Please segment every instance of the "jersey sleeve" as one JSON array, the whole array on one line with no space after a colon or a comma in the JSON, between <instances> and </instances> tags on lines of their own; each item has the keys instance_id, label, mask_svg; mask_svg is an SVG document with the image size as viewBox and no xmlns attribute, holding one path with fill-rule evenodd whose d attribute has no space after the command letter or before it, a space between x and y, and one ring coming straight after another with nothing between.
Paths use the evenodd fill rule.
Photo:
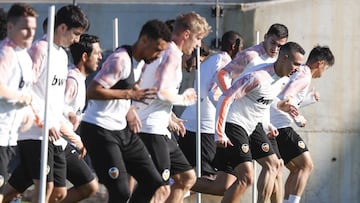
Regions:
<instances>
[{"instance_id":1,"label":"jersey sleeve","mask_svg":"<svg viewBox=\"0 0 360 203\"><path fill-rule=\"evenodd\" d=\"M164 57L162 62L160 64L156 71L155 75L156 81L155 86L158 90L158 95L159 99L166 101L168 101L173 104L176 105L183 105L182 103L186 102L184 96L181 95L176 92L173 91L173 83L175 79L176 81L176 74L175 74L179 65L181 61L176 55L176 54L167 53Z\"/></svg>"},{"instance_id":2,"label":"jersey sleeve","mask_svg":"<svg viewBox=\"0 0 360 203\"><path fill-rule=\"evenodd\" d=\"M225 133L225 130L226 118L231 105L233 102L242 98L249 92L254 90L260 86L260 82L258 78L257 79L256 74L251 73L249 74L244 75L234 82L234 84L227 90L224 93L219 99L216 110L215 127L215 140L224 140L228 139Z\"/></svg>"},{"instance_id":3,"label":"jersey sleeve","mask_svg":"<svg viewBox=\"0 0 360 203\"><path fill-rule=\"evenodd\" d=\"M126 51L122 51L122 52L115 53L109 56L108 58L104 63L102 67L99 72L98 72L94 78L99 84L106 88L110 88L120 80L126 78L130 74L131 68L131 60Z\"/></svg>"},{"instance_id":4,"label":"jersey sleeve","mask_svg":"<svg viewBox=\"0 0 360 203\"><path fill-rule=\"evenodd\" d=\"M3 48L0 52L0 85L6 85L11 78L12 64L13 58L15 57L14 53L15 55L14 51L9 48Z\"/></svg>"}]
</instances>

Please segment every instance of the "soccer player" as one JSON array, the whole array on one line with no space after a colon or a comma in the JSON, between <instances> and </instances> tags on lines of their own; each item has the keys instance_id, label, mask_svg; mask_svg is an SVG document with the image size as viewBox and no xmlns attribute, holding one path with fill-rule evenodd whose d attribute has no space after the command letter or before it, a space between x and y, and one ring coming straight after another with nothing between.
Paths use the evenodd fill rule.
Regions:
<instances>
[{"instance_id":1,"label":"soccer player","mask_svg":"<svg viewBox=\"0 0 360 203\"><path fill-rule=\"evenodd\" d=\"M271 108L270 114L271 122L278 130L279 134L276 138L280 153L284 161L285 165L290 171L290 173L286 180L284 202L289 203L299 203L310 175L313 169L313 162L309 151L303 139L295 131L291 126L295 119L283 112L282 112L275 108ZM320 78L327 69L334 64L335 59L330 49L325 46L316 46L311 51L306 62L306 64L301 66L298 71L291 76L291 81L281 93L278 97L281 99L287 98L291 99L294 105L299 106L303 106L309 104L313 101L316 101L315 95L310 91L310 98L306 96L310 86L311 78ZM305 122L306 120L301 121Z\"/></svg>"},{"instance_id":2,"label":"soccer player","mask_svg":"<svg viewBox=\"0 0 360 203\"><path fill-rule=\"evenodd\" d=\"M1 111L0 116L0 203L3 199L3 192L4 186L7 182L9 176L8 169L9 163L15 155L19 128L23 119L22 109L31 102L32 97L29 93L33 81L32 72L32 62L27 50L31 45L34 38L36 28L37 12L29 5L20 3L16 3L11 6L4 20L6 19L6 27L7 33L5 38L0 45L0 107Z\"/></svg>"},{"instance_id":3,"label":"soccer player","mask_svg":"<svg viewBox=\"0 0 360 203\"><path fill-rule=\"evenodd\" d=\"M62 143L66 141L61 137L60 128L63 117L65 87L67 75L68 58L66 52L62 47L68 47L73 43L79 41L80 36L88 27L88 19L79 7L72 5L65 5L56 12L54 31L54 43L52 49L53 66L48 77L52 80L49 86L50 90L48 95L49 101L49 110L48 114L51 115L48 124L49 128L48 167L49 171L47 177L45 201L48 202L54 188L58 191L57 194L56 201L60 201L66 197L66 187L65 183L66 175L66 164ZM32 198L33 203L38 202L38 195L40 188L41 143L43 138L41 125L34 125L27 131L19 134L19 139L18 143L21 162L16 168L9 180L9 189L5 196L6 202L10 200L17 194L23 192L33 183L35 188ZM47 35L45 34L42 38L33 43L29 51L30 56L33 61L34 82L32 90L33 94L32 106L40 121L44 121L45 108L45 98L47 75L47 63L48 51Z\"/></svg>"},{"instance_id":4,"label":"soccer player","mask_svg":"<svg viewBox=\"0 0 360 203\"><path fill-rule=\"evenodd\" d=\"M234 202L239 201L240 197L254 181L254 173L252 161L253 146L250 142L251 137L249 136L255 129L258 123L263 120L272 103L276 102L275 106L284 111L288 112L293 116L297 115L297 109L290 105L288 100L274 101L279 93L289 80L289 76L296 71L303 62L305 52L299 44L293 42L289 42L281 47L278 58L274 63L266 64L261 64L255 67L250 71L242 75L234 81L232 86L227 90L223 94L219 99L217 106L216 117L216 126L215 139L217 140L218 146L215 158L218 170L231 174L237 178L224 192L223 202Z\"/></svg>"},{"instance_id":5,"label":"soccer player","mask_svg":"<svg viewBox=\"0 0 360 203\"><path fill-rule=\"evenodd\" d=\"M137 82L139 81L141 73L145 64L149 63L158 58L161 52L167 48L169 43L171 34L166 24L158 20L150 20L144 24L141 30L137 41L132 45L119 48L107 58L102 67L90 83L87 90L88 104L83 116L80 126L80 135L90 156L92 163L100 182L106 186L109 194L108 203L131 202L138 203L150 201L157 188L163 185L162 179L156 169L144 144L136 133L141 125L135 111L131 106L131 101L141 101L154 98L155 93L155 89L151 88L140 89ZM128 173L136 179L137 185L130 198L130 193L128 181Z\"/></svg>"},{"instance_id":6,"label":"soccer player","mask_svg":"<svg viewBox=\"0 0 360 203\"><path fill-rule=\"evenodd\" d=\"M229 31L223 34L221 42L221 51L210 56L200 65L200 102L201 119L200 123L201 127L201 142L202 146L201 153L201 174L204 176L213 176L216 172L212 163L216 150L216 144L214 140L215 126L215 114L216 110L215 106L208 95L209 90L216 84L212 83L212 78L215 73L229 63L243 46L243 39L241 35L234 31ZM196 134L197 128L196 109L196 105L192 105L187 107L181 116L181 119L185 120L184 124L186 128L186 133L184 136L180 136L178 141L180 147L187 159L194 168L196 165ZM197 84L195 79L194 86L196 90L196 84Z\"/></svg>"},{"instance_id":7,"label":"soccer player","mask_svg":"<svg viewBox=\"0 0 360 203\"><path fill-rule=\"evenodd\" d=\"M190 55L196 47L200 47L202 39L209 34L210 28L205 18L194 12L181 14L175 19L172 35L172 41L167 50L164 51L160 59L147 66L142 77L141 88L157 87L157 95L156 99L146 102L149 104L136 104L139 108L137 111L142 123L139 135L149 151L157 169L163 180L166 185L161 188L163 193L168 194L169 190L170 195L166 202L182 202L184 195L192 186L196 180L195 171L189 163L179 147L175 137L169 131L167 127L172 114L172 109L173 105L187 106L195 103L196 99L196 91L192 88L188 88L181 95L177 92L182 79L182 54ZM170 190L170 176L174 181ZM158 195L162 197L165 195Z\"/></svg>"}]
</instances>

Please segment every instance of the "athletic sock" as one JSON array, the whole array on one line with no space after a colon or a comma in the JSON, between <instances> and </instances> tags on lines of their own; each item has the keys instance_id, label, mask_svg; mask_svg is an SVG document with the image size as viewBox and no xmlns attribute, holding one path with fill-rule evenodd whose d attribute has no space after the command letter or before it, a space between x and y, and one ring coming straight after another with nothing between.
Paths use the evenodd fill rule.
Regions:
<instances>
[{"instance_id":1,"label":"athletic sock","mask_svg":"<svg viewBox=\"0 0 360 203\"><path fill-rule=\"evenodd\" d=\"M292 195L290 193L289 198L287 202L288 203L300 203L301 196L300 198L300 196Z\"/></svg>"}]
</instances>

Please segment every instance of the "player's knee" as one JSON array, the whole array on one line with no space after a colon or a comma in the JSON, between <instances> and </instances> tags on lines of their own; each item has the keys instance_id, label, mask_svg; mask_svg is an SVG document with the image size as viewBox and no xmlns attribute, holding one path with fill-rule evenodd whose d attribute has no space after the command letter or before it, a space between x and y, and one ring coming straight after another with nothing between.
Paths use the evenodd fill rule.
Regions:
<instances>
[{"instance_id":1,"label":"player's knee","mask_svg":"<svg viewBox=\"0 0 360 203\"><path fill-rule=\"evenodd\" d=\"M189 170L180 174L176 175L173 177L175 182L174 184L180 185L180 187L185 189L189 189L195 184L196 180L196 175L194 170L192 169L190 170Z\"/></svg>"},{"instance_id":2,"label":"player's knee","mask_svg":"<svg viewBox=\"0 0 360 203\"><path fill-rule=\"evenodd\" d=\"M303 169L309 172L310 173L313 171L314 167L314 165L311 159L307 160L304 162Z\"/></svg>"},{"instance_id":3,"label":"player's knee","mask_svg":"<svg viewBox=\"0 0 360 203\"><path fill-rule=\"evenodd\" d=\"M15 190L16 189L11 188L11 190L5 186L3 196L2 202L5 203L9 203L15 200L22 195Z\"/></svg>"},{"instance_id":4,"label":"player's knee","mask_svg":"<svg viewBox=\"0 0 360 203\"><path fill-rule=\"evenodd\" d=\"M87 198L91 196L95 195L98 190L99 186L97 181L95 179L93 180L89 183L83 186L83 188L81 190L81 195L83 199Z\"/></svg>"},{"instance_id":5,"label":"player's knee","mask_svg":"<svg viewBox=\"0 0 360 203\"><path fill-rule=\"evenodd\" d=\"M270 156L265 159L265 161L263 161L261 165L262 165L263 170L266 170L270 172L271 173L277 173L278 169L279 171L280 166L280 162L278 158L274 156Z\"/></svg>"},{"instance_id":6,"label":"player's knee","mask_svg":"<svg viewBox=\"0 0 360 203\"><path fill-rule=\"evenodd\" d=\"M66 194L67 196L67 191L66 187L54 187L54 188L51 194L50 198L50 202L61 202L64 198L65 200Z\"/></svg>"},{"instance_id":7,"label":"player's knee","mask_svg":"<svg viewBox=\"0 0 360 203\"><path fill-rule=\"evenodd\" d=\"M253 185L255 180L253 175L246 174L243 179L243 182L247 185L245 186L249 186Z\"/></svg>"},{"instance_id":8,"label":"player's knee","mask_svg":"<svg viewBox=\"0 0 360 203\"><path fill-rule=\"evenodd\" d=\"M109 201L107 202L126 202L130 197L130 191L128 187L119 183L115 184L105 184L106 187L109 195Z\"/></svg>"}]
</instances>

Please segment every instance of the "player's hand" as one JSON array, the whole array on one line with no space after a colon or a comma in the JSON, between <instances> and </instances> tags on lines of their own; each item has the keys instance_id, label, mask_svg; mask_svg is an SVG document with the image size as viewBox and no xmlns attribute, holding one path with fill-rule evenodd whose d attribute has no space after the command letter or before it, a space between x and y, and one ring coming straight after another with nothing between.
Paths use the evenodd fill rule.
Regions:
<instances>
[{"instance_id":1,"label":"player's hand","mask_svg":"<svg viewBox=\"0 0 360 203\"><path fill-rule=\"evenodd\" d=\"M226 139L218 140L216 141L217 147L223 148L227 148L229 146L234 146L231 141L227 138Z\"/></svg>"},{"instance_id":2,"label":"player's hand","mask_svg":"<svg viewBox=\"0 0 360 203\"><path fill-rule=\"evenodd\" d=\"M181 119L177 117L173 112L169 121L168 129L172 132L173 132L181 136L182 137L184 137L186 133L186 129L184 125L184 122L186 122L186 120Z\"/></svg>"},{"instance_id":3,"label":"player's hand","mask_svg":"<svg viewBox=\"0 0 360 203\"><path fill-rule=\"evenodd\" d=\"M299 114L298 110L296 106L292 104L292 102L291 98L289 98L279 101L277 105L278 109L279 109L285 112L290 113L288 114L294 118L299 115Z\"/></svg>"},{"instance_id":4,"label":"player's hand","mask_svg":"<svg viewBox=\"0 0 360 203\"><path fill-rule=\"evenodd\" d=\"M53 127L49 129L49 141L53 141L52 142L57 140L61 138L62 134L61 135L60 131L57 130Z\"/></svg>"},{"instance_id":5,"label":"player's hand","mask_svg":"<svg viewBox=\"0 0 360 203\"><path fill-rule=\"evenodd\" d=\"M185 106L189 106L195 104L197 100L197 96L196 92L194 88L189 88L185 90L182 95L184 99L184 104Z\"/></svg>"},{"instance_id":6,"label":"player's hand","mask_svg":"<svg viewBox=\"0 0 360 203\"><path fill-rule=\"evenodd\" d=\"M299 115L295 117L294 120L297 126L300 127L305 127L307 120L301 115Z\"/></svg>"},{"instance_id":7,"label":"player's hand","mask_svg":"<svg viewBox=\"0 0 360 203\"><path fill-rule=\"evenodd\" d=\"M134 88L130 90L129 91L129 99L147 104L146 99L155 99L157 94L157 90L154 86L153 88L149 88L143 89Z\"/></svg>"},{"instance_id":8,"label":"player's hand","mask_svg":"<svg viewBox=\"0 0 360 203\"><path fill-rule=\"evenodd\" d=\"M268 127L268 131L269 131L267 135L269 138L274 138L278 136L279 134L278 129L272 125L269 125Z\"/></svg>"},{"instance_id":9,"label":"player's hand","mask_svg":"<svg viewBox=\"0 0 360 203\"><path fill-rule=\"evenodd\" d=\"M313 96L315 101L318 102L320 99L320 93L316 91L314 87L311 89L311 93Z\"/></svg>"},{"instance_id":10,"label":"player's hand","mask_svg":"<svg viewBox=\"0 0 360 203\"><path fill-rule=\"evenodd\" d=\"M135 106L131 106L126 116L126 119L130 130L134 133L139 133L141 129L142 126L141 121L136 112L136 108L137 109L139 108Z\"/></svg>"}]
</instances>

